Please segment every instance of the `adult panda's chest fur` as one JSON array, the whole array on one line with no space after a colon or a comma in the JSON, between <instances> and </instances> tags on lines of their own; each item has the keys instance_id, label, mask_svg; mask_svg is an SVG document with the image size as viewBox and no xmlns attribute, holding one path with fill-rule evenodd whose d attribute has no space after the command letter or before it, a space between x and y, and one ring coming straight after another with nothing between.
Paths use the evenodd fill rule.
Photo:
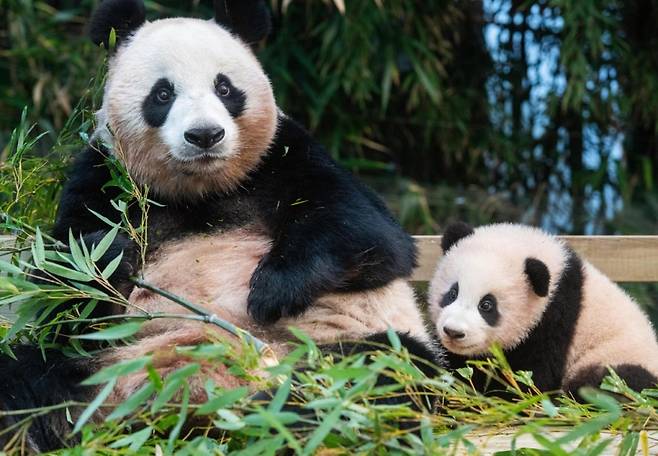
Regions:
<instances>
[{"instance_id":1,"label":"adult panda's chest fur","mask_svg":"<svg viewBox=\"0 0 658 456\"><path fill-rule=\"evenodd\" d=\"M146 282L180 296L239 326L249 326L254 321L247 315L246 308L250 280L261 259L271 249L271 239L261 220L258 202L252 195L236 193L187 204L151 205L146 219L148 224L147 253L141 274ZM144 289L134 289L128 299L135 308L153 313L188 313L183 307Z\"/></svg>"},{"instance_id":2,"label":"adult panda's chest fur","mask_svg":"<svg viewBox=\"0 0 658 456\"><path fill-rule=\"evenodd\" d=\"M252 225L217 232L192 234L162 244L155 253L145 263L142 273L144 281L184 298L193 303L203 307L210 314L214 314L241 327L248 328L253 325L253 321L247 313L247 299L249 292L249 283L254 271L263 257L270 250L271 240L261 229ZM189 312L181 306L150 291L136 288L129 296L130 303L138 309L152 313L182 314ZM151 327L159 324L157 319Z\"/></svg>"}]
</instances>

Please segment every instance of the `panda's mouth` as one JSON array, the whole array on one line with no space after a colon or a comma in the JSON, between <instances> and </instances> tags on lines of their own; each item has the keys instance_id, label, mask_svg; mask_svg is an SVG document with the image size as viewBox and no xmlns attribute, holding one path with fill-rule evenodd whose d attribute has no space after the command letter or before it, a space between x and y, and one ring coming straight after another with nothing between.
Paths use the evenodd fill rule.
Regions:
<instances>
[{"instance_id":1,"label":"panda's mouth","mask_svg":"<svg viewBox=\"0 0 658 456\"><path fill-rule=\"evenodd\" d=\"M173 157L177 166L180 167L185 174L197 174L212 171L229 158L221 153L204 152L192 155L186 155L182 157Z\"/></svg>"},{"instance_id":2,"label":"panda's mouth","mask_svg":"<svg viewBox=\"0 0 658 456\"><path fill-rule=\"evenodd\" d=\"M467 355L477 351L478 344L464 344L447 339L442 338L442 342L445 347L450 351L455 353Z\"/></svg>"},{"instance_id":3,"label":"panda's mouth","mask_svg":"<svg viewBox=\"0 0 658 456\"><path fill-rule=\"evenodd\" d=\"M225 160L226 158L219 154L207 153L203 153L205 154L198 155L192 158L191 162L194 163L208 163L213 162L219 160Z\"/></svg>"}]
</instances>

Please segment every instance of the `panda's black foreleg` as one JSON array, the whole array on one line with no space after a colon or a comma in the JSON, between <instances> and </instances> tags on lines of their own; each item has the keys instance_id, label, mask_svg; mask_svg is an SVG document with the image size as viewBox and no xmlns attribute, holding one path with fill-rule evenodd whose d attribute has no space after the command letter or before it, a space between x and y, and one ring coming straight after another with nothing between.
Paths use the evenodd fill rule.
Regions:
<instances>
[{"instance_id":1,"label":"panda's black foreleg","mask_svg":"<svg viewBox=\"0 0 658 456\"><path fill-rule=\"evenodd\" d=\"M585 387L591 387L598 388L601 384L603 380L609 373L608 368L598 365L585 367L579 371L562 386L565 393L572 394L578 401L583 399L579 393L580 388ZM623 379L630 388L636 391L640 391L646 388L654 388L658 383L658 378L641 366L633 364L622 364L617 366L613 366L614 371Z\"/></svg>"},{"instance_id":2,"label":"panda's black foreleg","mask_svg":"<svg viewBox=\"0 0 658 456\"><path fill-rule=\"evenodd\" d=\"M415 263L415 246L404 232L390 221L384 220L372 227L373 222L361 223L362 214L348 214L344 217L338 217L295 223L285 227L282 233L275 237L272 249L261 261L251 280L248 301L248 310L255 320L262 324L272 323L283 317L292 317L304 313L321 294L342 291L361 291L385 286L397 278L409 276ZM297 217L304 220L304 213ZM372 219L377 218L377 214L373 214ZM395 236L401 232L399 239Z\"/></svg>"},{"instance_id":3,"label":"panda's black foreleg","mask_svg":"<svg viewBox=\"0 0 658 456\"><path fill-rule=\"evenodd\" d=\"M39 453L64 447L75 442L68 439L72 429L72 425L67 418L67 413L74 420L81 411L80 407L73 406L65 407L60 405L69 402L88 402L95 394L92 388L82 386L79 384L93 372L90 362L68 358L58 351L48 349L45 353L45 361L40 348L33 346L19 346L12 348L17 360L5 355L0 355L0 413L0 433L0 452L11 441L13 446L23 447L31 453ZM51 408L47 413L38 409ZM33 410L29 413L19 413L23 410Z\"/></svg>"},{"instance_id":4,"label":"panda's black foreleg","mask_svg":"<svg viewBox=\"0 0 658 456\"><path fill-rule=\"evenodd\" d=\"M261 323L271 323L282 317L289 317L298 315L304 312L319 294L321 290L331 289L335 287L341 274L333 259L317 254L311 261L297 260L287 260L286 255L271 252L265 256L252 276L250 286L250 293L248 299L248 310L255 320Z\"/></svg>"}]
</instances>

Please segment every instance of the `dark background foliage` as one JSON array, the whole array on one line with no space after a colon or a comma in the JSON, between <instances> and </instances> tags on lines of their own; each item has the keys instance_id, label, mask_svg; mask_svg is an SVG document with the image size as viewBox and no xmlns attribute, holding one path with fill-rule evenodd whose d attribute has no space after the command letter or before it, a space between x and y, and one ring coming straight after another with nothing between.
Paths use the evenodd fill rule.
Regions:
<instances>
[{"instance_id":1,"label":"dark background foliage","mask_svg":"<svg viewBox=\"0 0 658 456\"><path fill-rule=\"evenodd\" d=\"M340 161L367 180L386 197L407 229L416 233L437 233L449 220L464 219L476 224L509 219L536 224L558 233L656 233L658 229L658 193L655 180L658 163L658 1L574 0L423 0L273 0L274 32L259 54L271 78L281 107L308 126ZM33 221L47 222L58 190L58 176L91 123L90 111L74 110L81 98L86 108L98 103L99 94L88 89L101 73L103 54L85 38L85 22L96 0L0 0L0 167L7 165L11 132L19 123L23 107L29 107L25 125L36 124L35 132L46 132L30 153L49 157L48 182L38 193L49 209L29 208ZM180 14L211 18L211 1L146 1L150 19Z\"/></svg>"}]
</instances>

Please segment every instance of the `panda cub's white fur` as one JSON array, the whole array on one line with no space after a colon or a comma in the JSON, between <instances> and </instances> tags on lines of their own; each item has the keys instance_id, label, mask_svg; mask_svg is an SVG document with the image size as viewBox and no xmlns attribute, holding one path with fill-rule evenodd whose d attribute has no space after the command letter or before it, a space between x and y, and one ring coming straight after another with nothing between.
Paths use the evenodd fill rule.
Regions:
<instances>
[{"instance_id":1,"label":"panda cub's white fur","mask_svg":"<svg viewBox=\"0 0 658 456\"><path fill-rule=\"evenodd\" d=\"M457 224L447 228L442 245L445 251L430 285L430 314L441 342L452 354L453 364L486 355L494 342L503 348L514 370L534 370L535 383L546 390L564 389L572 392L582 385L598 386L607 366L614 368L634 388L650 387L658 377L658 344L651 323L636 303L620 288L587 261L579 259L564 242L538 229L522 225L498 224L473 229L463 224Z\"/></svg>"}]
</instances>

